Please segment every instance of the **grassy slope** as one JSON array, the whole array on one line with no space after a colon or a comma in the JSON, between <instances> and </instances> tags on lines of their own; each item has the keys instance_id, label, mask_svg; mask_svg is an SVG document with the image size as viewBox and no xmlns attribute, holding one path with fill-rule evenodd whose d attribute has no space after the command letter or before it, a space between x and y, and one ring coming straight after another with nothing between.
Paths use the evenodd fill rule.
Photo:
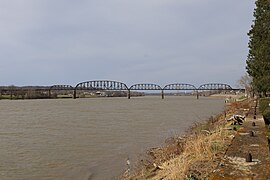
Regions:
<instances>
[{"instance_id":1,"label":"grassy slope","mask_svg":"<svg viewBox=\"0 0 270 180\"><path fill-rule=\"evenodd\" d=\"M220 159L225 153L227 148L230 144L235 132L236 131L228 130L225 128L228 124L225 119L224 115L220 115L214 118L211 118L206 122L194 126L189 134L183 137L176 137L168 144L162 148L151 149L148 153L148 159L143 161L136 172L130 176L125 176L121 179L193 179L208 179L209 175L216 167ZM228 117L235 113L238 108L248 108L249 104L246 100L245 102L232 103L227 109L228 109L226 113Z\"/></svg>"}]
</instances>

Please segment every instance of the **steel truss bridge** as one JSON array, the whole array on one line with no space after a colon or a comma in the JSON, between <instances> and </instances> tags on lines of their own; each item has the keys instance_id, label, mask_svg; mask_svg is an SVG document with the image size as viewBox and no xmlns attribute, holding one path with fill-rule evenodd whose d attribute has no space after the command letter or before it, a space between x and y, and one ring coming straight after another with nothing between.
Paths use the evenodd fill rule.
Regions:
<instances>
[{"instance_id":1,"label":"steel truss bridge","mask_svg":"<svg viewBox=\"0 0 270 180\"><path fill-rule=\"evenodd\" d=\"M64 85L42 86L27 86L23 87L9 86L0 86L0 99L3 93L7 95L8 91L11 96L17 93L15 92L26 93L30 91L41 92L47 92L49 98L51 98L52 92L57 91L57 92L64 91L68 91L73 92L73 98L75 99L78 97L77 94L78 91L121 91L126 92L129 99L131 98L131 91L160 91L162 99L164 99L164 91L192 91L196 93L198 99L199 95L199 91L234 91L245 90L241 89L232 88L230 85L222 83L209 83L200 85L197 89L193 84L179 83L175 83L166 85L163 87L157 84L145 83L135 84L128 87L125 83L116 81L106 80L92 80L90 81L80 82L74 87L70 85Z\"/></svg>"},{"instance_id":2,"label":"steel truss bridge","mask_svg":"<svg viewBox=\"0 0 270 180\"><path fill-rule=\"evenodd\" d=\"M74 98L77 98L77 91L80 90L101 91L107 91L105 90L114 91L125 91L127 92L127 96L130 100L131 96L131 91L139 91L146 90L152 91L156 90L161 92L161 96L163 100L164 98L164 92L167 91L175 91L173 90L180 91L192 91L196 92L197 96L198 99L199 95L199 91L213 91L211 90L220 91L231 91L242 90L244 89L240 89L232 88L230 85L222 83L209 83L200 85L197 89L193 84L179 83L175 83L166 85L163 87L157 84L147 83L134 84L129 87L124 83L122 82L106 80L91 80L93 81L88 81L82 82L76 85L74 89Z\"/></svg>"}]
</instances>

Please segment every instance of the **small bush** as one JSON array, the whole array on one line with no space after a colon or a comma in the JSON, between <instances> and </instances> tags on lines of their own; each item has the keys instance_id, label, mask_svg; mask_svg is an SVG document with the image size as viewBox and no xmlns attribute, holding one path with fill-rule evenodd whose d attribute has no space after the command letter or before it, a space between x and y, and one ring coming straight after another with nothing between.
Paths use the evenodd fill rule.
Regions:
<instances>
[{"instance_id":1,"label":"small bush","mask_svg":"<svg viewBox=\"0 0 270 180\"><path fill-rule=\"evenodd\" d=\"M259 102L259 109L262 114L266 124L269 125L270 123L270 105L269 107L270 102L270 98L261 98Z\"/></svg>"},{"instance_id":2,"label":"small bush","mask_svg":"<svg viewBox=\"0 0 270 180\"><path fill-rule=\"evenodd\" d=\"M221 142L215 141L213 142L212 143L211 148L213 152L217 152L221 150L222 150L223 145L222 144Z\"/></svg>"},{"instance_id":3,"label":"small bush","mask_svg":"<svg viewBox=\"0 0 270 180\"><path fill-rule=\"evenodd\" d=\"M259 101L259 109L261 113L265 113L263 112L269 107L270 99L270 98L261 98Z\"/></svg>"},{"instance_id":4,"label":"small bush","mask_svg":"<svg viewBox=\"0 0 270 180\"><path fill-rule=\"evenodd\" d=\"M263 113L263 117L266 125L269 125L270 123L270 108L266 109Z\"/></svg>"}]
</instances>

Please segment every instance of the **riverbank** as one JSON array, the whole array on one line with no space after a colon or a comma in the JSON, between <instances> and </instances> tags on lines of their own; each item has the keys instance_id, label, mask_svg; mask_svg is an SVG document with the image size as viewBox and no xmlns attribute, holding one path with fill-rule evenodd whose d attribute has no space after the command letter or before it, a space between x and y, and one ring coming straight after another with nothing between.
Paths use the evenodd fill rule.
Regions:
<instances>
[{"instance_id":1,"label":"riverbank","mask_svg":"<svg viewBox=\"0 0 270 180\"><path fill-rule=\"evenodd\" d=\"M185 136L170 138L172 139L167 140L166 145L161 148L156 148L150 149L147 153L147 157L138 164L137 169L133 172L128 171L123 175L122 179L126 180L129 179L199 179L206 179L210 177L210 173L216 168L221 159L224 155L236 133L236 130L240 127L237 125L233 126L225 120L234 114L245 115L250 107L250 102L247 100L239 102L233 102L227 104L224 112L215 117L211 117L209 120L202 123L196 124L191 128L187 132Z\"/></svg>"}]
</instances>

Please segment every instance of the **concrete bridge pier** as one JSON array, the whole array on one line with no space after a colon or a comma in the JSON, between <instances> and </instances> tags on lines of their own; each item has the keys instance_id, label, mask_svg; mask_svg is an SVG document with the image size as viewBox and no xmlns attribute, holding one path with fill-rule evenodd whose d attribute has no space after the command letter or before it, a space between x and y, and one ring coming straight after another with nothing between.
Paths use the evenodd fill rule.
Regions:
<instances>
[{"instance_id":1,"label":"concrete bridge pier","mask_svg":"<svg viewBox=\"0 0 270 180\"><path fill-rule=\"evenodd\" d=\"M196 94L198 100L199 98L199 92L197 90Z\"/></svg>"},{"instance_id":2,"label":"concrete bridge pier","mask_svg":"<svg viewBox=\"0 0 270 180\"><path fill-rule=\"evenodd\" d=\"M51 98L51 89L49 89L48 94L49 98Z\"/></svg>"},{"instance_id":3,"label":"concrete bridge pier","mask_svg":"<svg viewBox=\"0 0 270 180\"><path fill-rule=\"evenodd\" d=\"M128 90L128 93L127 96L129 100L131 97L131 93L129 88Z\"/></svg>"},{"instance_id":4,"label":"concrete bridge pier","mask_svg":"<svg viewBox=\"0 0 270 180\"><path fill-rule=\"evenodd\" d=\"M13 90L10 90L10 98L12 101L13 97Z\"/></svg>"},{"instance_id":5,"label":"concrete bridge pier","mask_svg":"<svg viewBox=\"0 0 270 180\"><path fill-rule=\"evenodd\" d=\"M76 89L74 89L73 95L73 99L76 99Z\"/></svg>"},{"instance_id":6,"label":"concrete bridge pier","mask_svg":"<svg viewBox=\"0 0 270 180\"><path fill-rule=\"evenodd\" d=\"M162 99L164 99L164 90L162 90L161 93Z\"/></svg>"}]
</instances>

